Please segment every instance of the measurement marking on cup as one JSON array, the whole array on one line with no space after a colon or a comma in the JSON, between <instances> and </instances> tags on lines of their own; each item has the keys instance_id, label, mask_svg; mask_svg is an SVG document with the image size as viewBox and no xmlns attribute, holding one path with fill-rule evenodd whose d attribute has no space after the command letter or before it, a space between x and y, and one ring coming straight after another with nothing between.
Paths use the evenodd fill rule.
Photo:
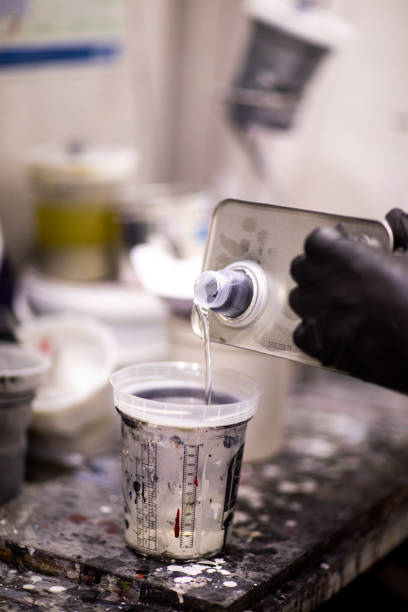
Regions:
<instances>
[{"instance_id":1,"label":"measurement marking on cup","mask_svg":"<svg viewBox=\"0 0 408 612\"><path fill-rule=\"evenodd\" d=\"M151 550L156 550L156 544L157 530L156 519L157 497L157 444L153 443L141 443L141 455L136 462L136 477L141 486L141 493L138 495L136 507L137 515L137 539L139 545Z\"/></svg>"},{"instance_id":2,"label":"measurement marking on cup","mask_svg":"<svg viewBox=\"0 0 408 612\"><path fill-rule=\"evenodd\" d=\"M180 547L185 548L192 548L194 541L195 515L196 496L198 481L198 462L199 446L193 445L185 445L184 450L183 473L182 503L180 537Z\"/></svg>"}]
</instances>

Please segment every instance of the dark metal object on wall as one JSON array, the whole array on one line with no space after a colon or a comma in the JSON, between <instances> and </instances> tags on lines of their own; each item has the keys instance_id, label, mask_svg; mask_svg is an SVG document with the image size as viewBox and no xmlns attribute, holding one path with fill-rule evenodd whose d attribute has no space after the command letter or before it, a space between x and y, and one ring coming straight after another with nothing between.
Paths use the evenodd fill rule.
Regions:
<instances>
[{"instance_id":1,"label":"dark metal object on wall","mask_svg":"<svg viewBox=\"0 0 408 612\"><path fill-rule=\"evenodd\" d=\"M329 51L329 47L325 47L301 38L278 27L255 20L251 26L251 34L244 64L237 77L227 97L229 115L232 121L244 128L253 123L260 124L269 128L287 129L291 127L305 88L321 61Z\"/></svg>"},{"instance_id":2,"label":"dark metal object on wall","mask_svg":"<svg viewBox=\"0 0 408 612\"><path fill-rule=\"evenodd\" d=\"M255 124L268 128L283 129L291 128L304 95L305 90L323 59L353 34L351 27L335 14L321 6L314 0L246 0L245 11L249 20L249 38L242 62L231 87L227 89L224 99L228 105L228 116L235 126L244 130Z\"/></svg>"}]
</instances>

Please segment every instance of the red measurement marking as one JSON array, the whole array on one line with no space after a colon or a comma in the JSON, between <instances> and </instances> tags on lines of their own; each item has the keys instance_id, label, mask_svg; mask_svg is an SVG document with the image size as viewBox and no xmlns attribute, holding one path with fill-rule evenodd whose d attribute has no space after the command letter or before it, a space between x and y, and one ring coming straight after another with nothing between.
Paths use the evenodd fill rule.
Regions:
<instances>
[{"instance_id":1,"label":"red measurement marking","mask_svg":"<svg viewBox=\"0 0 408 612\"><path fill-rule=\"evenodd\" d=\"M194 480L194 484L197 488L198 484L198 481L196 477Z\"/></svg>"},{"instance_id":2,"label":"red measurement marking","mask_svg":"<svg viewBox=\"0 0 408 612\"><path fill-rule=\"evenodd\" d=\"M49 339L45 337L41 339L39 346L40 350L45 353L50 353L52 350L52 345Z\"/></svg>"},{"instance_id":3,"label":"red measurement marking","mask_svg":"<svg viewBox=\"0 0 408 612\"><path fill-rule=\"evenodd\" d=\"M72 514L67 518L72 522L78 524L82 523L87 521L87 517L81 514Z\"/></svg>"},{"instance_id":4,"label":"red measurement marking","mask_svg":"<svg viewBox=\"0 0 408 612\"><path fill-rule=\"evenodd\" d=\"M105 532L108 534L114 534L119 533L120 530L116 523L112 521L108 520L104 520L99 522L99 524L105 527Z\"/></svg>"},{"instance_id":5,"label":"red measurement marking","mask_svg":"<svg viewBox=\"0 0 408 612\"><path fill-rule=\"evenodd\" d=\"M177 512L176 519L175 518L174 532L175 537L178 538L180 534L180 511L178 508Z\"/></svg>"}]
</instances>

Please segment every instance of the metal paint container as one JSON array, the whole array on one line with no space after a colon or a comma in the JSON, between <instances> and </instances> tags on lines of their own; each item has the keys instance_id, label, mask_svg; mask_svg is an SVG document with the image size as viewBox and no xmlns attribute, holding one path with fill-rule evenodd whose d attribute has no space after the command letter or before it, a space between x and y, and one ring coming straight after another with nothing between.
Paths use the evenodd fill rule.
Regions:
<instances>
[{"instance_id":1,"label":"metal paint container","mask_svg":"<svg viewBox=\"0 0 408 612\"><path fill-rule=\"evenodd\" d=\"M288 359L297 362L320 365L318 361L303 353L293 342L293 332L300 320L288 304L288 294L295 284L290 275L290 266L294 257L302 252L305 239L314 229L322 226L341 227L352 240L364 242L372 247L388 251L392 250L392 233L387 223L382 221L309 211L268 204L231 200L222 201L215 210L209 232L203 266L203 271L237 270L246 272L253 283L254 292L250 301L239 315L234 317L223 314L221 310L213 311L210 304L209 317L210 339L221 344L243 348ZM199 334L200 329L197 321L193 320L193 329Z\"/></svg>"}]
</instances>

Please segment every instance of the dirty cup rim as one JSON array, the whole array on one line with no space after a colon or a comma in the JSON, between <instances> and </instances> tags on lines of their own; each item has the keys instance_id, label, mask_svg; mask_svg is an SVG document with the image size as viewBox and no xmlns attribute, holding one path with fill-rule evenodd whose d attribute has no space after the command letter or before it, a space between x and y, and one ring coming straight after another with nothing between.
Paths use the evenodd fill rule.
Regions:
<instances>
[{"instance_id":1,"label":"dirty cup rim","mask_svg":"<svg viewBox=\"0 0 408 612\"><path fill-rule=\"evenodd\" d=\"M119 413L129 418L157 425L184 428L206 428L232 425L250 420L255 413L262 390L261 385L253 379L239 371L218 368L213 370L213 388L215 392L237 397L237 401L221 404L189 404L142 398L136 393L154 388L161 389L186 387L191 389L204 388L205 369L196 362L169 361L167 362L151 362L129 366L116 371L111 377L110 381L113 388L114 404Z\"/></svg>"},{"instance_id":2,"label":"dirty cup rim","mask_svg":"<svg viewBox=\"0 0 408 612\"><path fill-rule=\"evenodd\" d=\"M13 343L7 342L0 342L0 355L6 356L7 354L12 357L16 358L20 357L28 362L20 367L16 365L3 366L0 359L0 390L4 392L10 392L35 391L41 382L44 376L49 370L51 362L50 358L39 351Z\"/></svg>"}]
</instances>

